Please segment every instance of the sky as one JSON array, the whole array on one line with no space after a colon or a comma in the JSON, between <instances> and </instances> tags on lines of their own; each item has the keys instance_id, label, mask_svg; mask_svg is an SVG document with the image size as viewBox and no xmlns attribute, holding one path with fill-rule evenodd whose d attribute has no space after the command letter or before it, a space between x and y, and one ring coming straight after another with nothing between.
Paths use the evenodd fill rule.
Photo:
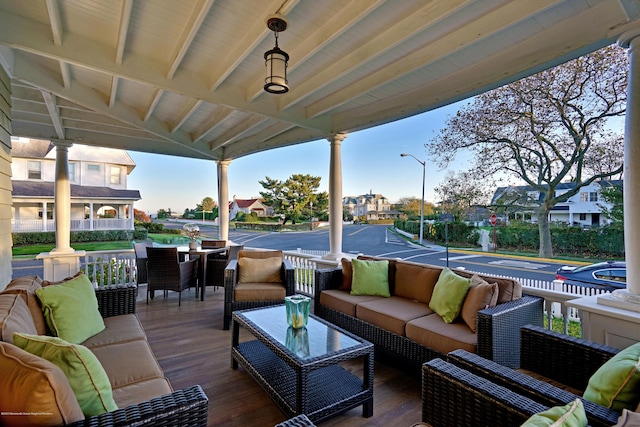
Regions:
<instances>
[{"instance_id":1,"label":"sky","mask_svg":"<svg viewBox=\"0 0 640 427\"><path fill-rule=\"evenodd\" d=\"M441 170L427 158L427 152L424 146L445 124L448 117L453 115L468 101L462 101L436 110L365 130L352 133L342 142L342 162L343 196L355 196L371 192L384 195L393 203L404 197L420 198L422 189L422 165L410 157L401 157L400 153L408 153L426 162L425 201L433 203L437 202L434 190L444 179L448 171L457 171L469 169L465 159L460 157L445 170ZM170 209L174 212L182 212L186 209L193 209L206 197L212 197L217 202L217 165L214 161L193 159L129 151L136 165L128 178L128 188L140 191L142 199L135 203L135 208L149 214L155 214L158 209ZM327 139L315 141L253 154L232 160L228 170L229 198L247 199L260 196L260 192L265 189L258 183L266 177L283 181L295 174L308 174L321 177L319 191L328 191L330 150L330 144Z\"/></svg>"}]
</instances>

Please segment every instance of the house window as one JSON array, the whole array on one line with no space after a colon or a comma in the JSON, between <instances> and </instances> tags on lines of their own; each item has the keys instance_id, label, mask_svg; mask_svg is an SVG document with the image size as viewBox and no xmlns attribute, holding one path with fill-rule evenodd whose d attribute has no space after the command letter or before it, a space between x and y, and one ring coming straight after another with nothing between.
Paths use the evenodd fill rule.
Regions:
<instances>
[{"instance_id":1,"label":"house window","mask_svg":"<svg viewBox=\"0 0 640 427\"><path fill-rule=\"evenodd\" d=\"M588 200L588 194L590 193L585 192L581 192L580 195L580 202L587 202Z\"/></svg>"},{"instance_id":2,"label":"house window","mask_svg":"<svg viewBox=\"0 0 640 427\"><path fill-rule=\"evenodd\" d=\"M90 171L100 171L100 165L98 164L87 164L87 170Z\"/></svg>"},{"instance_id":3,"label":"house window","mask_svg":"<svg viewBox=\"0 0 640 427\"><path fill-rule=\"evenodd\" d=\"M579 216L579 220L582 221L586 221L586 213L580 213Z\"/></svg>"},{"instance_id":4,"label":"house window","mask_svg":"<svg viewBox=\"0 0 640 427\"><path fill-rule=\"evenodd\" d=\"M70 182L76 182L76 163L69 163L68 167L69 177Z\"/></svg>"},{"instance_id":5,"label":"house window","mask_svg":"<svg viewBox=\"0 0 640 427\"><path fill-rule=\"evenodd\" d=\"M27 167L28 169L28 179L40 180L41 179L41 167L42 165L40 161L28 161Z\"/></svg>"},{"instance_id":6,"label":"house window","mask_svg":"<svg viewBox=\"0 0 640 427\"><path fill-rule=\"evenodd\" d=\"M118 167L112 166L110 170L110 183L113 184L119 184L121 183L120 172L120 167Z\"/></svg>"},{"instance_id":7,"label":"house window","mask_svg":"<svg viewBox=\"0 0 640 427\"><path fill-rule=\"evenodd\" d=\"M596 192L590 192L589 195L589 201L592 202L597 202L598 200L598 193Z\"/></svg>"}]
</instances>

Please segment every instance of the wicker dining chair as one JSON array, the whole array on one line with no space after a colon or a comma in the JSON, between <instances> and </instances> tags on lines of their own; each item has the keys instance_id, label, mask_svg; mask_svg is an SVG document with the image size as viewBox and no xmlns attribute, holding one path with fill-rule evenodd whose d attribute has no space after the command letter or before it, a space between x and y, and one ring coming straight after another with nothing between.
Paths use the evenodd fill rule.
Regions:
<instances>
[{"instance_id":1,"label":"wicker dining chair","mask_svg":"<svg viewBox=\"0 0 640 427\"><path fill-rule=\"evenodd\" d=\"M147 305L149 300L149 295L157 290L165 291L165 297L169 290L174 291L179 293L179 307L181 304L181 295L182 291L191 287L197 287L198 262L198 258L189 259L182 262L179 261L177 248L173 247L165 248L161 248L147 247Z\"/></svg>"},{"instance_id":2,"label":"wicker dining chair","mask_svg":"<svg viewBox=\"0 0 640 427\"><path fill-rule=\"evenodd\" d=\"M207 276L206 280L207 286L214 286L214 291L219 287L224 287L224 271L230 260L237 259L239 251L243 249L244 245L230 245L227 251L221 254L212 254L207 257Z\"/></svg>"},{"instance_id":3,"label":"wicker dining chair","mask_svg":"<svg viewBox=\"0 0 640 427\"><path fill-rule=\"evenodd\" d=\"M147 283L147 255L146 248L154 245L149 242L139 242L134 244L134 249L136 260L137 280L137 284Z\"/></svg>"}]
</instances>

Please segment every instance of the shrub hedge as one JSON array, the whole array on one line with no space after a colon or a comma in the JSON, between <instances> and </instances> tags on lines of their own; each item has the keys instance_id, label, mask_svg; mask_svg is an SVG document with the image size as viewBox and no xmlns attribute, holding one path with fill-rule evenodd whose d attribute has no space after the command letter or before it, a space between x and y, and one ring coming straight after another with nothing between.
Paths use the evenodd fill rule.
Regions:
<instances>
[{"instance_id":1,"label":"shrub hedge","mask_svg":"<svg viewBox=\"0 0 640 427\"><path fill-rule=\"evenodd\" d=\"M130 240L146 240L148 234L146 228L137 228L134 230L104 230L82 231L72 231L70 234L70 241L73 243L117 241ZM19 246L41 244L56 244L55 232L30 232L26 233L12 233L13 246Z\"/></svg>"}]
</instances>

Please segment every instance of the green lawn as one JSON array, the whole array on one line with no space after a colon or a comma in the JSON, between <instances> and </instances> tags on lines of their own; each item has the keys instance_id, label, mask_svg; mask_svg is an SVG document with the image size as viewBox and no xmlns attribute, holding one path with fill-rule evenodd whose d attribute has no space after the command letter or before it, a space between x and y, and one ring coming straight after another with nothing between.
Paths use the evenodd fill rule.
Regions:
<instances>
[{"instance_id":1,"label":"green lawn","mask_svg":"<svg viewBox=\"0 0 640 427\"><path fill-rule=\"evenodd\" d=\"M73 243L73 248L77 250L94 251L116 250L123 249L132 249L132 243L128 241L114 241L112 242L97 242L77 243ZM30 256L34 256L42 252L48 252L55 248L55 244L43 244L39 245L33 245L13 247L12 252L13 256L19 257Z\"/></svg>"}]
</instances>

